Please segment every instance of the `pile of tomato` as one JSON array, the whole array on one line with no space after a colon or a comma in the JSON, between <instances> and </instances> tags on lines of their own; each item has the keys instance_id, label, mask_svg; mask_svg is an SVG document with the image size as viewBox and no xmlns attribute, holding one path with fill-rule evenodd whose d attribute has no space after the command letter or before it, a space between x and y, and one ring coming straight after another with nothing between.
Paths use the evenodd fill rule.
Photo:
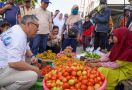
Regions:
<instances>
[{"instance_id":1,"label":"pile of tomato","mask_svg":"<svg viewBox=\"0 0 132 90\"><path fill-rule=\"evenodd\" d=\"M70 64L67 66L60 66L56 68L47 74L45 76L45 84L49 90L96 90L101 87L105 79L105 77L96 69L98 68L91 68L87 66L80 65L76 63L72 63L74 64Z\"/></svg>"},{"instance_id":2,"label":"pile of tomato","mask_svg":"<svg viewBox=\"0 0 132 90\"><path fill-rule=\"evenodd\" d=\"M46 66L42 68L41 67L41 72L42 76L43 76L53 70L54 69L50 66L48 65Z\"/></svg>"}]
</instances>

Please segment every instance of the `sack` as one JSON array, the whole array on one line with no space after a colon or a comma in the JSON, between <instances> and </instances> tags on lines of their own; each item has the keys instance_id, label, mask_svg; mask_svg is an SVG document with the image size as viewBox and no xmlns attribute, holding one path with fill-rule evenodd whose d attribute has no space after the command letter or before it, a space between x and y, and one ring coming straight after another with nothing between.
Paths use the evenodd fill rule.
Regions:
<instances>
[{"instance_id":1,"label":"sack","mask_svg":"<svg viewBox=\"0 0 132 90\"><path fill-rule=\"evenodd\" d=\"M115 90L132 90L132 79L127 79L129 80L124 80L120 81L116 87L115 86Z\"/></svg>"},{"instance_id":2,"label":"sack","mask_svg":"<svg viewBox=\"0 0 132 90\"><path fill-rule=\"evenodd\" d=\"M72 29L68 29L68 37L71 38L76 38L78 34L78 30L75 28L70 28Z\"/></svg>"}]
</instances>

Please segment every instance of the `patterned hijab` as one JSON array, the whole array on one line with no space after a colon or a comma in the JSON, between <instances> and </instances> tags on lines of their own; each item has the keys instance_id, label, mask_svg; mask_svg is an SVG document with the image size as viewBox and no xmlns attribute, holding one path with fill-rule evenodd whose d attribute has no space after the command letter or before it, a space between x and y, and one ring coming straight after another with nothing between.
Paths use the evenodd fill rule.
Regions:
<instances>
[{"instance_id":1,"label":"patterned hijab","mask_svg":"<svg viewBox=\"0 0 132 90\"><path fill-rule=\"evenodd\" d=\"M72 25L77 22L81 20L81 18L79 14L75 15L71 14L68 18L66 22L66 25ZM75 9L76 7L80 7L78 5L74 5L71 10Z\"/></svg>"}]
</instances>

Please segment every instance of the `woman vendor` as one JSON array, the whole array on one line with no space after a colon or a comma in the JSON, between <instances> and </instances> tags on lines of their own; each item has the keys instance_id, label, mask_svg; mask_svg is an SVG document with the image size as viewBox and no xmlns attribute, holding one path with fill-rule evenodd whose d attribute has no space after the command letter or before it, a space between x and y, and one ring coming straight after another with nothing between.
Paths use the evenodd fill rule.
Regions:
<instances>
[{"instance_id":1,"label":"woman vendor","mask_svg":"<svg viewBox=\"0 0 132 90\"><path fill-rule=\"evenodd\" d=\"M105 76L107 80L107 83L106 90L115 90L115 86L122 80L128 79L132 77L132 31L129 30L129 29L122 27L123 28L119 28L114 30L113 31L110 37L110 42L113 42L114 44L112 48L110 53L105 55L105 57L103 57L97 62L89 62L89 65L93 67L99 67L99 69Z\"/></svg>"}]
</instances>

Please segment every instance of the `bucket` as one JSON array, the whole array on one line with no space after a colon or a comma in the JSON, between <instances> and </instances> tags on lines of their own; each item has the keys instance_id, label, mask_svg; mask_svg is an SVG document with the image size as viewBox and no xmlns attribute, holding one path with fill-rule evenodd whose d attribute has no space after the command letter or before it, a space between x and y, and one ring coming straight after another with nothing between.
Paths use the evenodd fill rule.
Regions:
<instances>
[{"instance_id":1,"label":"bucket","mask_svg":"<svg viewBox=\"0 0 132 90\"><path fill-rule=\"evenodd\" d=\"M105 90L107 81L106 78L103 84L98 90ZM45 81L43 78L43 82L42 82L44 90L49 90L46 86Z\"/></svg>"}]
</instances>

